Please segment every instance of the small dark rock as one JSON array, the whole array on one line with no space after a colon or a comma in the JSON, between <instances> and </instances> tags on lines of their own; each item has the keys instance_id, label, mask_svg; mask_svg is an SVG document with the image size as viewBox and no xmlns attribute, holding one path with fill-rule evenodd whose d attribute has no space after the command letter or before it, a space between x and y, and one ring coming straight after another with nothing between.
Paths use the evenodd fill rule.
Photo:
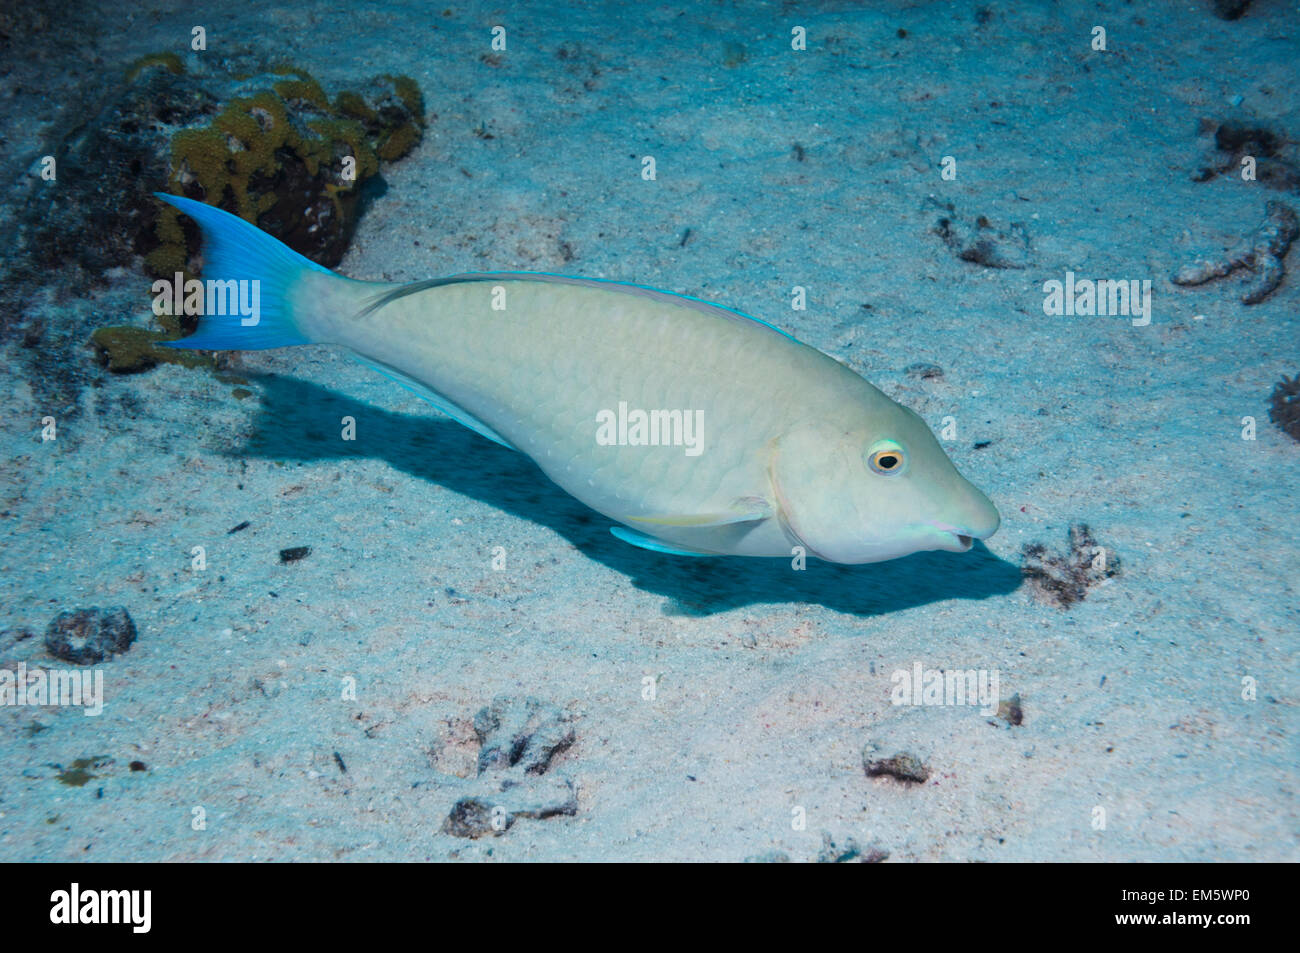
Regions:
<instances>
[{"instance_id":1,"label":"small dark rock","mask_svg":"<svg viewBox=\"0 0 1300 953\"><path fill-rule=\"evenodd\" d=\"M457 801L450 812L442 827L443 832L458 837L475 839L493 831L493 807L476 798L468 797ZM502 825L497 833L505 832L513 823L513 818L506 813L497 824Z\"/></svg>"},{"instance_id":2,"label":"small dark rock","mask_svg":"<svg viewBox=\"0 0 1300 953\"><path fill-rule=\"evenodd\" d=\"M1225 20L1235 20L1241 17L1250 5L1251 0L1213 0L1213 6L1216 15Z\"/></svg>"},{"instance_id":3,"label":"small dark rock","mask_svg":"<svg viewBox=\"0 0 1300 953\"><path fill-rule=\"evenodd\" d=\"M1288 378L1284 375L1271 394L1269 416L1271 421L1283 431L1300 442L1300 372L1293 378Z\"/></svg>"},{"instance_id":4,"label":"small dark rock","mask_svg":"<svg viewBox=\"0 0 1300 953\"><path fill-rule=\"evenodd\" d=\"M908 365L903 371L907 376L919 379L938 379L944 377L944 372L943 368L936 364L924 362L919 362Z\"/></svg>"},{"instance_id":5,"label":"small dark rock","mask_svg":"<svg viewBox=\"0 0 1300 953\"><path fill-rule=\"evenodd\" d=\"M864 765L867 775L871 777L888 776L907 783L924 783L930 777L930 769L915 756L905 751L884 759L872 760L869 753L864 754Z\"/></svg>"},{"instance_id":6,"label":"small dark rock","mask_svg":"<svg viewBox=\"0 0 1300 953\"><path fill-rule=\"evenodd\" d=\"M577 798L572 785L567 779L556 778L534 783L513 783L508 779L502 782L500 793L475 795L459 798L442 825L443 831L452 835L474 839L487 834L502 835L520 818L544 819L560 816L574 816L577 812Z\"/></svg>"},{"instance_id":7,"label":"small dark rock","mask_svg":"<svg viewBox=\"0 0 1300 953\"><path fill-rule=\"evenodd\" d=\"M61 612L50 622L45 635L46 650L58 659L75 664L84 665L99 663L112 656L126 651L136 639L136 628L127 610L122 607L101 608L94 607Z\"/></svg>"},{"instance_id":8,"label":"small dark rock","mask_svg":"<svg viewBox=\"0 0 1300 953\"><path fill-rule=\"evenodd\" d=\"M1293 192L1300 187L1300 164L1294 142L1282 131L1270 128L1254 119L1206 119L1203 124L1203 132L1213 132L1213 138L1192 175L1194 181L1202 182L1211 180L1221 175L1241 176L1244 157L1249 156L1254 160L1256 180L1274 189Z\"/></svg>"},{"instance_id":9,"label":"small dark rock","mask_svg":"<svg viewBox=\"0 0 1300 953\"><path fill-rule=\"evenodd\" d=\"M147 771L147 767L145 763L138 760L134 760L129 763L129 769L133 772L142 772Z\"/></svg>"},{"instance_id":10,"label":"small dark rock","mask_svg":"<svg viewBox=\"0 0 1300 953\"><path fill-rule=\"evenodd\" d=\"M1280 138L1276 133L1266 127L1253 125L1234 120L1229 120L1222 123L1215 131L1215 144L1218 149L1228 151L1244 149L1257 156L1272 156L1277 153L1280 143Z\"/></svg>"},{"instance_id":11,"label":"small dark rock","mask_svg":"<svg viewBox=\"0 0 1300 953\"><path fill-rule=\"evenodd\" d=\"M1019 694L1017 693L1012 695L1010 699L1000 702L996 716L1014 727L1023 724L1023 711Z\"/></svg>"},{"instance_id":12,"label":"small dark rock","mask_svg":"<svg viewBox=\"0 0 1300 953\"><path fill-rule=\"evenodd\" d=\"M304 558L310 554L311 550L310 546L299 546L280 550L279 555L280 562L285 564L298 561Z\"/></svg>"}]
</instances>

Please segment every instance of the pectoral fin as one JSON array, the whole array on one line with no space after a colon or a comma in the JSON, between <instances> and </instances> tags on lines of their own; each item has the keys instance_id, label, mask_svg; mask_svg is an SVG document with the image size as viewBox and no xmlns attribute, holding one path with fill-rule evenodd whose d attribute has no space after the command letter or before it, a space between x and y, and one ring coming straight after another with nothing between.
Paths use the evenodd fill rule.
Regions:
<instances>
[{"instance_id":1,"label":"pectoral fin","mask_svg":"<svg viewBox=\"0 0 1300 953\"><path fill-rule=\"evenodd\" d=\"M734 501L731 508L721 513L670 515L626 518L631 522L677 527L702 528L762 520L774 515L774 507L766 500L759 497L743 497Z\"/></svg>"}]
</instances>

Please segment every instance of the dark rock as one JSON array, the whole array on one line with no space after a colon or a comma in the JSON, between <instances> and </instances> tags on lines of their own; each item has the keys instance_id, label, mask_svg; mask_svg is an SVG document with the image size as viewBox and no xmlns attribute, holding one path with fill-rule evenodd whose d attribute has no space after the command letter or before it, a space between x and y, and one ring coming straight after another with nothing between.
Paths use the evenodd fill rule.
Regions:
<instances>
[{"instance_id":1,"label":"dark rock","mask_svg":"<svg viewBox=\"0 0 1300 953\"><path fill-rule=\"evenodd\" d=\"M460 837L477 838L487 834L500 835L510 829L519 818L544 819L559 816L574 816L577 812L576 793L568 779L558 777L533 783L521 784L503 783L501 791L495 794L479 794L461 798L456 802L443 824L442 831Z\"/></svg>"},{"instance_id":2,"label":"dark rock","mask_svg":"<svg viewBox=\"0 0 1300 953\"><path fill-rule=\"evenodd\" d=\"M1257 156L1272 156L1276 154L1280 143L1280 137L1270 129L1236 120L1229 120L1222 123L1215 132L1215 143L1218 150L1231 151L1244 149Z\"/></svg>"},{"instance_id":3,"label":"dark rock","mask_svg":"<svg viewBox=\"0 0 1300 953\"><path fill-rule=\"evenodd\" d=\"M1287 377L1285 373L1269 398L1269 419L1279 426L1283 432L1300 441L1300 372L1294 377Z\"/></svg>"},{"instance_id":4,"label":"dark rock","mask_svg":"<svg viewBox=\"0 0 1300 953\"><path fill-rule=\"evenodd\" d=\"M475 839L493 831L493 806L473 797L467 797L457 801L442 826L443 832L459 837ZM502 833L510 827L514 820L504 813L497 822L499 829L496 833Z\"/></svg>"},{"instance_id":5,"label":"dark rock","mask_svg":"<svg viewBox=\"0 0 1300 953\"><path fill-rule=\"evenodd\" d=\"M73 405L94 370L85 362L84 346L97 322L92 308L77 312L57 331L41 327L35 305L53 295L82 298L116 268L134 268L142 255L149 272L170 278L176 273L198 274L198 227L152 195L156 191L182 194L232 211L324 265L338 263L355 229L362 187L379 172L380 163L401 157L421 139L425 122L421 92L409 77L377 76L331 101L311 76L290 66L273 69L235 57L224 60L163 54L141 58L119 80L81 90L52 121L46 151L55 161L55 181L28 175L26 193L15 197L11 228L0 251L0 339L21 339L32 351L19 361L40 405ZM114 371L131 372L178 359L157 343L194 330L194 316L161 316L160 330L131 326L104 329L94 343L101 360ZM348 159L355 161L355 176L343 174Z\"/></svg>"},{"instance_id":6,"label":"dark rock","mask_svg":"<svg viewBox=\"0 0 1300 953\"><path fill-rule=\"evenodd\" d=\"M888 776L907 783L924 783L930 777L930 769L917 757L905 751L884 759L872 759L873 748L864 753L864 767L867 775L871 777Z\"/></svg>"},{"instance_id":7,"label":"dark rock","mask_svg":"<svg viewBox=\"0 0 1300 953\"><path fill-rule=\"evenodd\" d=\"M1235 20L1241 17L1250 5L1251 0L1213 0L1213 6L1216 15L1225 20Z\"/></svg>"},{"instance_id":8,"label":"dark rock","mask_svg":"<svg viewBox=\"0 0 1300 953\"><path fill-rule=\"evenodd\" d=\"M1000 702L997 713L997 717L1012 726L1018 726L1022 724L1024 715L1019 694L1017 693L1012 695L1010 699Z\"/></svg>"},{"instance_id":9,"label":"dark rock","mask_svg":"<svg viewBox=\"0 0 1300 953\"><path fill-rule=\"evenodd\" d=\"M1288 378L1284 375L1270 396L1270 420L1291 437L1300 441L1300 372L1293 378Z\"/></svg>"},{"instance_id":10,"label":"dark rock","mask_svg":"<svg viewBox=\"0 0 1300 953\"><path fill-rule=\"evenodd\" d=\"M279 555L280 562L285 564L298 561L308 556L311 552L310 546L298 546L280 550Z\"/></svg>"},{"instance_id":11,"label":"dark rock","mask_svg":"<svg viewBox=\"0 0 1300 953\"><path fill-rule=\"evenodd\" d=\"M936 364L924 362L917 362L905 367L904 372L907 376L920 379L941 379L944 375L944 370Z\"/></svg>"},{"instance_id":12,"label":"dark rock","mask_svg":"<svg viewBox=\"0 0 1300 953\"><path fill-rule=\"evenodd\" d=\"M1294 142L1281 131L1270 128L1257 120L1248 117L1222 120L1203 119L1203 132L1213 132L1213 138L1192 175L1194 181L1208 181L1222 175L1241 176L1243 157L1250 156L1255 160L1255 176L1258 181L1278 190L1293 191L1300 189L1300 164Z\"/></svg>"},{"instance_id":13,"label":"dark rock","mask_svg":"<svg viewBox=\"0 0 1300 953\"><path fill-rule=\"evenodd\" d=\"M60 660L81 665L94 664L126 651L136 639L136 628L127 610L121 606L104 609L93 607L61 612L49 624L45 637L46 650Z\"/></svg>"}]
</instances>

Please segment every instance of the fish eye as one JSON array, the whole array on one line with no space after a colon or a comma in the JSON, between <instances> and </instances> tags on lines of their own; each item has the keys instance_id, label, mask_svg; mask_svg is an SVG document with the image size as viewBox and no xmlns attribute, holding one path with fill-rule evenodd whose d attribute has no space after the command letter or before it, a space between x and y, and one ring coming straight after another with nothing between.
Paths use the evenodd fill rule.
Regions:
<instances>
[{"instance_id":1,"label":"fish eye","mask_svg":"<svg viewBox=\"0 0 1300 953\"><path fill-rule=\"evenodd\" d=\"M906 459L905 451L899 444L891 440L876 441L867 451L867 461L872 471L878 474L888 476L900 473L904 470Z\"/></svg>"}]
</instances>

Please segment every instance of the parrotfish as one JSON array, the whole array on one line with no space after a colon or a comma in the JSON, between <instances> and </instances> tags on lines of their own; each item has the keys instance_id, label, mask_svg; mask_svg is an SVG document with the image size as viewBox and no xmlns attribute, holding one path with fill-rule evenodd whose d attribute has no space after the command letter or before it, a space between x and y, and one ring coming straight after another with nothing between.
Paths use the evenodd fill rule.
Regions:
<instances>
[{"instance_id":1,"label":"parrotfish","mask_svg":"<svg viewBox=\"0 0 1300 953\"><path fill-rule=\"evenodd\" d=\"M612 521L611 533L629 544L676 555L811 556L837 563L877 562L925 550L965 551L997 531L1000 516L989 499L958 472L921 416L889 398L852 369L763 321L695 298L625 283L527 272L473 273L398 285L349 279L312 262L245 220L196 200L159 194L201 226L204 281L252 283L260 306L253 316L208 307L195 334L172 345L207 350L252 350L313 343L340 347L429 400L438 409L486 438L526 455L563 490Z\"/></svg>"}]
</instances>

